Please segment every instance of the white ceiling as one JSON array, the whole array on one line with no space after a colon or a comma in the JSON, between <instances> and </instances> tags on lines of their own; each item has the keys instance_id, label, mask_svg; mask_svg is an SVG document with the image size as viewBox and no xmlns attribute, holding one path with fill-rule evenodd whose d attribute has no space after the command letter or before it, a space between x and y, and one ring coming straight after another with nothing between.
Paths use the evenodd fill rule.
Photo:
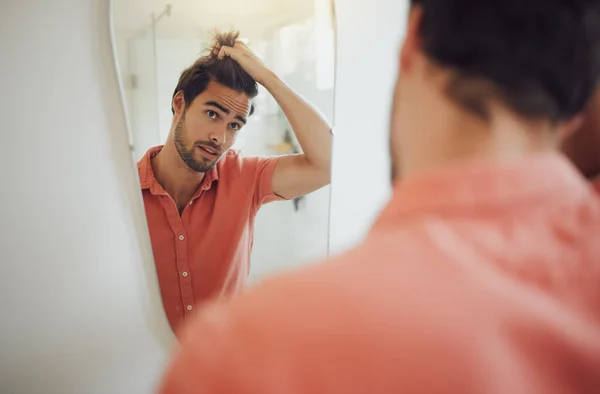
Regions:
<instances>
[{"instance_id":1,"label":"white ceiling","mask_svg":"<svg viewBox=\"0 0 600 394\"><path fill-rule=\"evenodd\" d=\"M152 14L157 16L164 12L167 5L171 5L171 16L163 16L157 24L156 33L158 37L177 37L206 36L206 32L219 28L229 28L240 30L243 36L247 37L259 35L276 27L302 20L315 14L315 0L165 0L113 0L113 18L116 30L121 34L134 34L148 29L152 23Z\"/></svg>"}]
</instances>

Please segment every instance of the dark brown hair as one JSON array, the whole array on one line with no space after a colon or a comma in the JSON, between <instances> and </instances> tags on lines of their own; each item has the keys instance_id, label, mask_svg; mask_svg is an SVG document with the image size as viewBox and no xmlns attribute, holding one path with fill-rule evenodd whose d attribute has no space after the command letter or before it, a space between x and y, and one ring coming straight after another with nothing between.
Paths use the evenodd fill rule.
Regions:
<instances>
[{"instance_id":1,"label":"dark brown hair","mask_svg":"<svg viewBox=\"0 0 600 394\"><path fill-rule=\"evenodd\" d=\"M412 6L422 6L423 15L419 33L424 51L436 63L454 71L455 77L448 87L449 95L465 108L482 117L486 116L486 102L491 98L499 99L516 112L527 118L546 117L555 121L565 120L580 112L591 97L600 77L600 1L594 0L411 0Z\"/></svg>"},{"instance_id":2,"label":"dark brown hair","mask_svg":"<svg viewBox=\"0 0 600 394\"><path fill-rule=\"evenodd\" d=\"M234 60L227 56L220 60L218 58L219 49L223 46L228 46L233 47L240 35L238 31L230 31L228 32L215 32L213 41L211 45L206 51L207 53L194 62L192 65L182 72L173 94L173 99L178 92L183 92L186 108L190 105L196 97L206 89L211 80L232 89L240 93L245 93L252 100L258 93L258 86L255 80ZM254 111L254 106L252 103L250 111L250 116ZM172 105L171 109L174 114L174 109Z\"/></svg>"}]
</instances>

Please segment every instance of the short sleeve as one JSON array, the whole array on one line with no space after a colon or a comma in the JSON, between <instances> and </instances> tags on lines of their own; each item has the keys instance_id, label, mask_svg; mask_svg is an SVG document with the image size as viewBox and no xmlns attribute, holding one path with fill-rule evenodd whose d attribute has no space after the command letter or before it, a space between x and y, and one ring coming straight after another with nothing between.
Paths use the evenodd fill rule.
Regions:
<instances>
[{"instance_id":1,"label":"short sleeve","mask_svg":"<svg viewBox=\"0 0 600 394\"><path fill-rule=\"evenodd\" d=\"M272 202L285 200L286 199L274 193L272 180L275 168L280 158L281 157L271 157L267 158L263 157L250 157L246 158L243 158L244 166L248 171L253 173L254 187L254 202L256 206L258 206Z\"/></svg>"}]
</instances>

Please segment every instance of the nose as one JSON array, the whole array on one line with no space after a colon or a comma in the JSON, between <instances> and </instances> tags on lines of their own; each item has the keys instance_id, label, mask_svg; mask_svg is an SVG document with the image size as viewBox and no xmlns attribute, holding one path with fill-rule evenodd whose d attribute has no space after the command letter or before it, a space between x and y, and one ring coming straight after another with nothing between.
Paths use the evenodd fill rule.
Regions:
<instances>
[{"instance_id":1,"label":"nose","mask_svg":"<svg viewBox=\"0 0 600 394\"><path fill-rule=\"evenodd\" d=\"M215 129L210 133L209 137L211 141L212 142L217 145L222 145L226 143L226 131L218 130L220 129Z\"/></svg>"}]
</instances>

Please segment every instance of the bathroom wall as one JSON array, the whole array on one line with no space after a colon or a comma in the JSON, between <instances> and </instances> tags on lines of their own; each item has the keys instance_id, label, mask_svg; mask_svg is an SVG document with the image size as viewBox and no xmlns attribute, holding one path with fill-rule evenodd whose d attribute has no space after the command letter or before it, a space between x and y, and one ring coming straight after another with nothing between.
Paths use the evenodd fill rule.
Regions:
<instances>
[{"instance_id":1,"label":"bathroom wall","mask_svg":"<svg viewBox=\"0 0 600 394\"><path fill-rule=\"evenodd\" d=\"M4 394L146 394L152 392L173 342L163 311L153 268L136 175L131 158L110 43L108 0L49 1L45 0L3 0L0 14L0 46L4 55L0 59L0 186L0 252L0 392Z\"/></svg>"}]
</instances>

